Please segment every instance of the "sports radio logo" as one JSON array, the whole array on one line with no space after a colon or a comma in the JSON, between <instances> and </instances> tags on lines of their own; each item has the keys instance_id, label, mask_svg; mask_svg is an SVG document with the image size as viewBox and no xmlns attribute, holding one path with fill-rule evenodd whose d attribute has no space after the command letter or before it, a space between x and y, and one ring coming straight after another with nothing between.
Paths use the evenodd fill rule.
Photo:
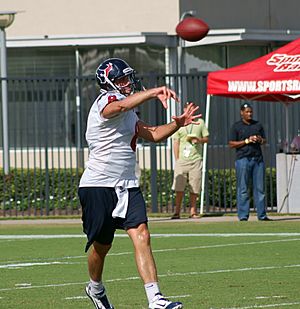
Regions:
<instances>
[{"instance_id":1,"label":"sports radio logo","mask_svg":"<svg viewBox=\"0 0 300 309\"><path fill-rule=\"evenodd\" d=\"M272 71L277 72L291 72L300 71L300 55L296 55L278 54L273 54L271 58L266 61L267 65L271 65L275 66L274 70Z\"/></svg>"}]
</instances>

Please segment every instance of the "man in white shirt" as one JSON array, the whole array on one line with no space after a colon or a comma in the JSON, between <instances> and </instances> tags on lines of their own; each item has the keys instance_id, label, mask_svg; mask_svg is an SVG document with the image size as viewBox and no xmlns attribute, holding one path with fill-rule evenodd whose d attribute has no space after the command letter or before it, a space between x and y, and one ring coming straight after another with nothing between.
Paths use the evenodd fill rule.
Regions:
<instances>
[{"instance_id":1,"label":"man in white shirt","mask_svg":"<svg viewBox=\"0 0 300 309\"><path fill-rule=\"evenodd\" d=\"M157 99L167 108L167 102L172 99L178 101L175 92L164 86L136 92L138 83L133 70L124 60L116 58L111 58L101 63L96 72L96 77L101 89L101 93L95 101L90 110L87 123L86 137L89 148L89 159L80 182L78 193L82 207L83 228L88 240L86 247L86 251L92 246L88 259L88 265L90 281L86 288L86 293L92 301L97 309L113 308L108 299L102 281L102 276L104 261L113 241L115 229L124 229L132 240L135 251L135 259L139 273L143 281L149 304L149 309L178 309L183 308L182 302L172 302L162 296L158 284L157 272L150 244L150 235L147 224L146 206L135 173L136 156L135 151L137 137L143 138L151 142L158 142L170 136L181 127L186 126L192 123L199 124L195 119L200 116L194 114L198 108L192 103L188 105L182 115L172 117L173 121L167 124L159 126L151 126L141 121L135 113L135 108L151 99Z\"/></svg>"}]
</instances>

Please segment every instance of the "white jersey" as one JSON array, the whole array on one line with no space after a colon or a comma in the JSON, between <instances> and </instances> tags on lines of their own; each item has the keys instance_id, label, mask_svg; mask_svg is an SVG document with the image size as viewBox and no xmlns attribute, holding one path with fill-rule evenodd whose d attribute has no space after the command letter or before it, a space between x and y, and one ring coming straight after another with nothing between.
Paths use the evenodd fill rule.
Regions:
<instances>
[{"instance_id":1,"label":"white jersey","mask_svg":"<svg viewBox=\"0 0 300 309\"><path fill-rule=\"evenodd\" d=\"M115 90L104 94L100 94L93 104L90 110L87 123L86 138L89 149L89 158L86 167L79 184L80 187L93 187L97 186L106 187L114 187L121 186L127 188L138 187L138 181L135 174L136 156L135 152L137 132L137 124L138 118L136 114L133 110L129 110L109 119L104 118L101 113L106 105L117 100L122 100L126 97Z\"/></svg>"}]
</instances>

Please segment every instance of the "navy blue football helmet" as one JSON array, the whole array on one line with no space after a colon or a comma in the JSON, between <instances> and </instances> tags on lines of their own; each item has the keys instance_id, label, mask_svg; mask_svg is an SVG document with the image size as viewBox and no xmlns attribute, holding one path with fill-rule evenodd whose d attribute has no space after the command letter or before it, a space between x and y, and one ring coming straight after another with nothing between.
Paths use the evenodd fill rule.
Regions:
<instances>
[{"instance_id":1,"label":"navy blue football helmet","mask_svg":"<svg viewBox=\"0 0 300 309\"><path fill-rule=\"evenodd\" d=\"M96 71L96 78L101 90L108 91L116 90L122 93L122 88L115 84L115 81L120 78L127 76L129 77L130 84L132 92L139 91L142 89L140 82L135 76L135 70L129 66L130 65L123 60L118 58L111 58L106 60L100 64Z\"/></svg>"}]
</instances>

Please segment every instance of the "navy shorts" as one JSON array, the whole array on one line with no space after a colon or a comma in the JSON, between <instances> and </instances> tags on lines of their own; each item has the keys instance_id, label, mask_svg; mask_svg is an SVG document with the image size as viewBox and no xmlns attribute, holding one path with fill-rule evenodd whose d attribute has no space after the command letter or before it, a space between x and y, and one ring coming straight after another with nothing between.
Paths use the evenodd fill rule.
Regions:
<instances>
[{"instance_id":1,"label":"navy shorts","mask_svg":"<svg viewBox=\"0 0 300 309\"><path fill-rule=\"evenodd\" d=\"M140 188L132 188L128 189L129 193L129 197L128 208L126 218L113 218L112 213L118 201L118 199L114 188L104 187L80 187L78 193L82 209L83 230L87 237L88 241L85 250L86 253L94 241L96 241L101 244L111 244L114 238L115 229L122 229L124 230L135 227L143 223L147 223L146 205L143 197Z\"/></svg>"}]
</instances>

